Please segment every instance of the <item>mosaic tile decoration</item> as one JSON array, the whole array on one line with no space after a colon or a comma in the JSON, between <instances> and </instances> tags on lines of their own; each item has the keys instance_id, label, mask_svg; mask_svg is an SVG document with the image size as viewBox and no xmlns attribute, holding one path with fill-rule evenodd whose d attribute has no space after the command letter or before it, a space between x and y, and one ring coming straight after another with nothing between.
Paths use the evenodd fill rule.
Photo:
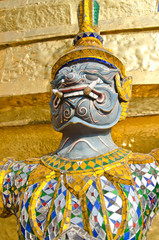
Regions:
<instances>
[{"instance_id":1,"label":"mosaic tile decoration","mask_svg":"<svg viewBox=\"0 0 159 240\"><path fill-rule=\"evenodd\" d=\"M18 232L20 239L82 239L82 231L85 235L85 239L119 239L123 240L128 239L134 240L141 239L146 239L147 232L158 209L159 189L159 170L157 161L159 157L155 162L153 156L158 154L158 150L152 152L152 155L133 154L126 150L122 149L118 149L101 157L92 162L95 164L91 166L91 171L88 171L86 163L81 169L70 167L76 162L74 160L67 171L67 159L65 159L65 170L58 170L63 167L63 159L58 158L57 164L57 156L44 156L39 163L21 162L14 162L6 159L3 168L1 165L1 172L5 172L3 179L1 174L1 182L3 185L2 195L3 203L3 210L1 206L1 214L8 215L14 213L18 218ZM41 179L39 173L40 166L45 169L51 168L59 163L59 169L53 169ZM122 169L124 165L126 170L129 165L131 180L127 180L127 171L125 177ZM99 159L104 166L100 168L96 163ZM127 158L123 158L123 163L120 159L121 153ZM34 183L31 182L29 178L34 176ZM77 165L80 166L81 161L76 160ZM107 158L107 165L106 166L103 159ZM117 175L113 176L115 168ZM70 238L72 233L75 238ZM116 168L118 164L122 167ZM112 159L110 164L108 159ZM50 161L54 164L50 166ZM85 159L82 163L89 160Z\"/></svg>"},{"instance_id":2,"label":"mosaic tile decoration","mask_svg":"<svg viewBox=\"0 0 159 240\"><path fill-rule=\"evenodd\" d=\"M55 155L50 157L46 156L42 157L42 163L48 166L53 170L61 171L63 172L68 171L66 172L72 171L76 172L79 171L84 170L89 172L90 171L94 170L94 168L98 168L99 170L103 169L103 170L113 163L117 161L118 161L118 165L120 160L126 160L128 157L129 159L130 151L125 149L120 148L116 150L109 153L95 158L87 159L82 160L77 162L76 160L70 160L63 158L59 158L59 157Z\"/></svg>"}]
</instances>

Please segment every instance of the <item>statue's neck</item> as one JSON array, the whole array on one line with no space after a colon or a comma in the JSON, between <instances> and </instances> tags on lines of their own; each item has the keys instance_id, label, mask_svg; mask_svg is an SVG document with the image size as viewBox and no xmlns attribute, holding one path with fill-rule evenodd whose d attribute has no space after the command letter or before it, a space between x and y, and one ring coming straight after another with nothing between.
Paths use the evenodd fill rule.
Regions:
<instances>
[{"instance_id":1,"label":"statue's neck","mask_svg":"<svg viewBox=\"0 0 159 240\"><path fill-rule=\"evenodd\" d=\"M77 129L71 129L70 131L64 132L62 140L60 146L57 151L56 154L60 156L61 157L71 159L82 159L94 157L110 152L118 148L113 141L111 137L111 131L110 129L102 131L97 131L97 130L93 132L84 128L83 129L79 129L75 128Z\"/></svg>"}]
</instances>

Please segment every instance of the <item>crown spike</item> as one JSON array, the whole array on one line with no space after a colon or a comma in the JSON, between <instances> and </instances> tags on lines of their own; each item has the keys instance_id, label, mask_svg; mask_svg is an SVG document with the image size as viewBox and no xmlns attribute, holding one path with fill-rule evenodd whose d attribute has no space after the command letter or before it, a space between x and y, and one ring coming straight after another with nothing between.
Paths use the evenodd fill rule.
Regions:
<instances>
[{"instance_id":1,"label":"crown spike","mask_svg":"<svg viewBox=\"0 0 159 240\"><path fill-rule=\"evenodd\" d=\"M79 27L80 31L78 32L94 32L98 33L99 31L98 27L97 29L98 23L99 9L99 5L97 1L95 0L82 0L79 5L78 17L79 19Z\"/></svg>"}]
</instances>

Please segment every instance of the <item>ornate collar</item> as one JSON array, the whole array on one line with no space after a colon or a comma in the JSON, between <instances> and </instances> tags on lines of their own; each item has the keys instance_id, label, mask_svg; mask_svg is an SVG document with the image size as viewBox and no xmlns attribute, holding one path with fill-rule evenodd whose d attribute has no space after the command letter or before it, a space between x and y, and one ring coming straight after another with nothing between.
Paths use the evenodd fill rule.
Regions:
<instances>
[{"instance_id":1,"label":"ornate collar","mask_svg":"<svg viewBox=\"0 0 159 240\"><path fill-rule=\"evenodd\" d=\"M41 158L42 163L46 166L55 171L67 173L71 173L84 172L90 172L95 171L102 170L106 171L113 168L125 163L127 163L131 156L132 156L132 152L128 150L121 148L117 149L103 155L98 156L98 157L76 160L72 160L60 157L61 156L55 155L46 155Z\"/></svg>"}]
</instances>

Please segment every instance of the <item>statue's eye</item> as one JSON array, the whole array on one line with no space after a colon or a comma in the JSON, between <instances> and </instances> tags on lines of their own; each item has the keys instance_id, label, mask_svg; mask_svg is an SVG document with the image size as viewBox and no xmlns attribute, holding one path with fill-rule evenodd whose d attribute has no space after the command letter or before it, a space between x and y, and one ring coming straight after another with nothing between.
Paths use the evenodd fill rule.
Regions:
<instances>
[{"instance_id":1,"label":"statue's eye","mask_svg":"<svg viewBox=\"0 0 159 240\"><path fill-rule=\"evenodd\" d=\"M85 77L89 80L94 81L98 80L98 76L90 74L85 74Z\"/></svg>"},{"instance_id":2,"label":"statue's eye","mask_svg":"<svg viewBox=\"0 0 159 240\"><path fill-rule=\"evenodd\" d=\"M60 87L65 81L64 78L62 79L61 80L57 82L55 86L56 86L56 88Z\"/></svg>"}]
</instances>

